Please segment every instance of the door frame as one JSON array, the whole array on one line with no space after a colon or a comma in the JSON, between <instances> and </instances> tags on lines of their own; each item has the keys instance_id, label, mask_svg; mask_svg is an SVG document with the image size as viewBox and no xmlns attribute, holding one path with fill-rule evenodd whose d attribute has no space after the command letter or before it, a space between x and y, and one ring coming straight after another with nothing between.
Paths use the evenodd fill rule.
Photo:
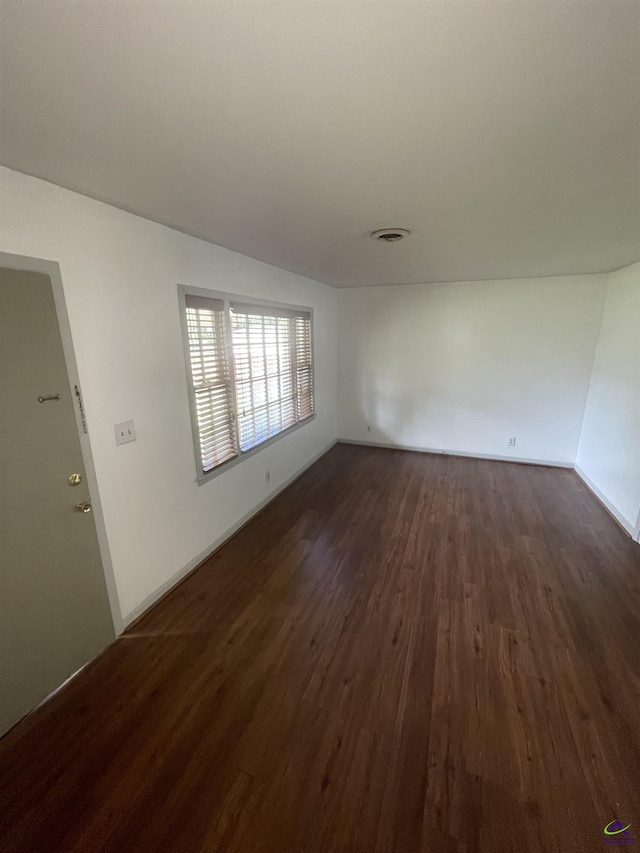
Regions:
<instances>
[{"instance_id":1,"label":"door frame","mask_svg":"<svg viewBox=\"0 0 640 853\"><path fill-rule=\"evenodd\" d=\"M74 414L80 442L86 480L92 506L102 567L105 580L115 636L121 635L125 627L119 602L102 507L92 452L89 431L89 422L85 433L75 395L75 386L82 390L80 382L60 270L58 262L32 257L0 252L0 266L10 269L44 274L48 276L51 282L70 390L72 395Z\"/></svg>"}]
</instances>

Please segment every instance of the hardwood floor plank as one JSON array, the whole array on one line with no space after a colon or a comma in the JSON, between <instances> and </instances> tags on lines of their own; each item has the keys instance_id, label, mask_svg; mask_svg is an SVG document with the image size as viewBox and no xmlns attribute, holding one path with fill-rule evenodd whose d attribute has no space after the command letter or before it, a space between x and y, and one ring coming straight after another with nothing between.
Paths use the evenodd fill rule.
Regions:
<instances>
[{"instance_id":1,"label":"hardwood floor plank","mask_svg":"<svg viewBox=\"0 0 640 853\"><path fill-rule=\"evenodd\" d=\"M253 853L583 853L602 849L603 825L619 817L640 830L640 548L625 536L572 471L338 444L60 691L0 740L0 849L14 851L190 851Z\"/></svg>"}]
</instances>

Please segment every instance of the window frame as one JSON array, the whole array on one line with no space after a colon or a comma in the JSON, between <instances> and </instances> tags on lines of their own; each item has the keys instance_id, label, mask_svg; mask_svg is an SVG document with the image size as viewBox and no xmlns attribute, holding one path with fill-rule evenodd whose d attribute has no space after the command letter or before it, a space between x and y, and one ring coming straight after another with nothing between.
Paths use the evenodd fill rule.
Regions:
<instances>
[{"instance_id":1,"label":"window frame","mask_svg":"<svg viewBox=\"0 0 640 853\"><path fill-rule=\"evenodd\" d=\"M316 417L315 400L315 387L314 312L313 307L283 303L265 299L251 297L245 294L216 291L205 288L179 284L178 289L180 318L181 324L185 365L197 483L202 485L279 440L313 421ZM230 307L233 302L267 309L271 308L308 313L310 317L311 357L311 375L314 409L310 416L288 427L246 451L241 451L239 438L235 370L234 365L231 326ZM195 394L190 355L186 307L186 295L222 300L224 304L224 312L225 346L231 378L231 393L233 408L233 419L236 431L237 447L237 455L206 472L203 469Z\"/></svg>"}]
</instances>

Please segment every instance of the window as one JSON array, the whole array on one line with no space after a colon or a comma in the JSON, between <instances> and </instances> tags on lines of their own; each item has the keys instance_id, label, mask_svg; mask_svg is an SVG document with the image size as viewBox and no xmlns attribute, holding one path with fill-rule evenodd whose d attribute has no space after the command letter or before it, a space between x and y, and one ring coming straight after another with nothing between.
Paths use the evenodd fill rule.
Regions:
<instances>
[{"instance_id":1,"label":"window","mask_svg":"<svg viewBox=\"0 0 640 853\"><path fill-rule=\"evenodd\" d=\"M311 310L256 303L242 303L221 295L204 295L207 291L194 292L181 288L184 298L184 325L187 348L193 428L199 464L198 471L200 481L226 463L240 458L270 439L312 417L314 413L313 387L312 320Z\"/></svg>"},{"instance_id":2,"label":"window","mask_svg":"<svg viewBox=\"0 0 640 853\"><path fill-rule=\"evenodd\" d=\"M231 377L226 350L224 325L225 321L224 304L222 300L204 298L186 294L186 317L194 404L203 474L237 456L237 442L234 422Z\"/></svg>"}]
</instances>

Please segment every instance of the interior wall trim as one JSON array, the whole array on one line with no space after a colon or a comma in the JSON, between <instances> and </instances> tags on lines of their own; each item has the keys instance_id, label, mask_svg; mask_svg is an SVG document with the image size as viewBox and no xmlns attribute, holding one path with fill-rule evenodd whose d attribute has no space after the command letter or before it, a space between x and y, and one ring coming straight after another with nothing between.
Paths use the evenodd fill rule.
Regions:
<instances>
[{"instance_id":1,"label":"interior wall trim","mask_svg":"<svg viewBox=\"0 0 640 853\"><path fill-rule=\"evenodd\" d=\"M340 437L337 443L385 448L451 456L509 462L547 467L557 467L570 469L574 467L573 462L561 460L545 460L523 457L492 455L437 448L431 448L399 444L345 439Z\"/></svg>"},{"instance_id":2,"label":"interior wall trim","mask_svg":"<svg viewBox=\"0 0 640 853\"><path fill-rule=\"evenodd\" d=\"M74 404L73 408L77 426L87 484L89 491L100 554L115 635L117 637L123 630L124 626L102 506L97 475L94 463L91 442L91 419L89 415L88 428L86 432L79 411L78 406ZM65 293L59 263L55 261L24 255L0 252L0 266L11 269L46 274L51 282L54 299L71 393L74 400L74 386L82 389L76 360L71 327L67 310Z\"/></svg>"},{"instance_id":3,"label":"interior wall trim","mask_svg":"<svg viewBox=\"0 0 640 853\"><path fill-rule=\"evenodd\" d=\"M577 464L573 466L576 473L587 487L624 531L633 538L636 539L636 532L633 525L625 518L590 479Z\"/></svg>"}]
</instances>

